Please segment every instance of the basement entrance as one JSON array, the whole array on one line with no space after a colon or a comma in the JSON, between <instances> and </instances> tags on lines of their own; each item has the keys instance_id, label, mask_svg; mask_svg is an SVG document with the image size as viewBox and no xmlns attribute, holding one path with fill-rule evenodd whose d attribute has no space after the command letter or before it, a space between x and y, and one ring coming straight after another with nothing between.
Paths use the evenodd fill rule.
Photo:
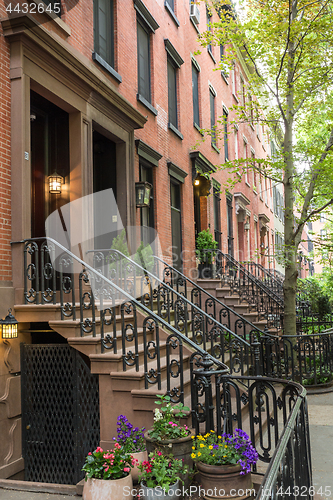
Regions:
<instances>
[{"instance_id":1,"label":"basement entrance","mask_svg":"<svg viewBox=\"0 0 333 500\"><path fill-rule=\"evenodd\" d=\"M41 345L21 344L22 415L22 452L25 464L25 481L65 484L76 484L85 476L81 470L87 454L99 445L100 436L99 394L98 375L92 375L83 355L66 344Z\"/></svg>"}]
</instances>

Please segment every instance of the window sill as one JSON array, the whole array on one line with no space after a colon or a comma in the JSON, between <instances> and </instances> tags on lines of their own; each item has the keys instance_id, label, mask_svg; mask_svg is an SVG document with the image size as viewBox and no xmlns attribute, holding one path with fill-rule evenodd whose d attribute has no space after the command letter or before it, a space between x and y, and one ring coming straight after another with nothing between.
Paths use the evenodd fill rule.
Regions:
<instances>
[{"instance_id":1,"label":"window sill","mask_svg":"<svg viewBox=\"0 0 333 500\"><path fill-rule=\"evenodd\" d=\"M221 71L221 75L226 84L229 85L228 78L228 76L223 72L225 71Z\"/></svg>"},{"instance_id":2,"label":"window sill","mask_svg":"<svg viewBox=\"0 0 333 500\"><path fill-rule=\"evenodd\" d=\"M248 181L245 181L245 184L249 187L251 187Z\"/></svg>"},{"instance_id":3,"label":"window sill","mask_svg":"<svg viewBox=\"0 0 333 500\"><path fill-rule=\"evenodd\" d=\"M150 111L156 116L158 115L158 111L152 106L152 104L147 101L144 97L139 94L137 94L137 101L139 101L141 103Z\"/></svg>"},{"instance_id":4,"label":"window sill","mask_svg":"<svg viewBox=\"0 0 333 500\"><path fill-rule=\"evenodd\" d=\"M197 25L194 21L190 15L190 20L191 22L198 34L200 34L200 31Z\"/></svg>"},{"instance_id":5,"label":"window sill","mask_svg":"<svg viewBox=\"0 0 333 500\"><path fill-rule=\"evenodd\" d=\"M236 102L239 103L239 100L237 96L235 95L237 94L232 93L232 95Z\"/></svg>"},{"instance_id":6,"label":"window sill","mask_svg":"<svg viewBox=\"0 0 333 500\"><path fill-rule=\"evenodd\" d=\"M216 63L216 61L211 50L209 48L207 49L208 53L212 59L215 65Z\"/></svg>"},{"instance_id":7,"label":"window sill","mask_svg":"<svg viewBox=\"0 0 333 500\"><path fill-rule=\"evenodd\" d=\"M193 124L194 128L196 128L199 133L203 136L204 136L204 133L199 126L199 125L194 122Z\"/></svg>"},{"instance_id":8,"label":"window sill","mask_svg":"<svg viewBox=\"0 0 333 500\"><path fill-rule=\"evenodd\" d=\"M260 143L261 141L261 140L259 136L257 134L257 138Z\"/></svg>"},{"instance_id":9,"label":"window sill","mask_svg":"<svg viewBox=\"0 0 333 500\"><path fill-rule=\"evenodd\" d=\"M254 125L251 123L250 122L250 126L254 132L255 128Z\"/></svg>"},{"instance_id":10,"label":"window sill","mask_svg":"<svg viewBox=\"0 0 333 500\"><path fill-rule=\"evenodd\" d=\"M168 12L171 17L177 26L178 28L180 25L180 23L171 7L169 5L166 0L164 4L165 8Z\"/></svg>"},{"instance_id":11,"label":"window sill","mask_svg":"<svg viewBox=\"0 0 333 500\"><path fill-rule=\"evenodd\" d=\"M113 69L111 65L106 62L100 55L95 52L93 52L92 55L92 59L96 62L104 69L109 73L110 73L113 78L115 78L120 84L122 81L122 77Z\"/></svg>"},{"instance_id":12,"label":"window sill","mask_svg":"<svg viewBox=\"0 0 333 500\"><path fill-rule=\"evenodd\" d=\"M184 137L181 133L173 124L169 122L168 124L168 128L178 137L179 137L182 141Z\"/></svg>"},{"instance_id":13,"label":"window sill","mask_svg":"<svg viewBox=\"0 0 333 500\"><path fill-rule=\"evenodd\" d=\"M213 143L211 145L214 150L219 154L220 154L220 151L217 146Z\"/></svg>"},{"instance_id":14,"label":"window sill","mask_svg":"<svg viewBox=\"0 0 333 500\"><path fill-rule=\"evenodd\" d=\"M256 196L258 195L258 193L256 189L257 188L253 188L253 191Z\"/></svg>"}]
</instances>

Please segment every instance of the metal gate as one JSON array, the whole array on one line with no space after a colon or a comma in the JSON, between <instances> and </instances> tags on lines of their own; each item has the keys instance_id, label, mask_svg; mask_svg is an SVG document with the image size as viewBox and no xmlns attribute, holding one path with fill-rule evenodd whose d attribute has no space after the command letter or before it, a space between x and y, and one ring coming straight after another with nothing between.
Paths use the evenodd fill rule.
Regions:
<instances>
[{"instance_id":1,"label":"metal gate","mask_svg":"<svg viewBox=\"0 0 333 500\"><path fill-rule=\"evenodd\" d=\"M81 470L86 454L99 446L100 436L99 397L98 375L92 375L89 368L78 351L65 344L41 345L21 344L22 404L22 438L23 456L25 464L25 480L29 481L65 484L77 484L84 476Z\"/></svg>"}]
</instances>

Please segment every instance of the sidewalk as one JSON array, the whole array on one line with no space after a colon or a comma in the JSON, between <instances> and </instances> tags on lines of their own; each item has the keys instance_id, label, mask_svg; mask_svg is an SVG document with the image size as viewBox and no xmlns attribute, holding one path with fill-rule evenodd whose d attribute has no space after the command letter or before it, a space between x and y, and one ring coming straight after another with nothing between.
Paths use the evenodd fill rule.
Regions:
<instances>
[{"instance_id":1,"label":"sidewalk","mask_svg":"<svg viewBox=\"0 0 333 500\"><path fill-rule=\"evenodd\" d=\"M333 392L325 394L308 395L308 402L312 459L313 483L316 494L314 500L333 500ZM4 489L0 488L0 500L78 500L82 497L68 495L64 495L57 493L42 493L23 491Z\"/></svg>"},{"instance_id":2,"label":"sidewalk","mask_svg":"<svg viewBox=\"0 0 333 500\"><path fill-rule=\"evenodd\" d=\"M322 491L323 494L322 499L326 499L333 500L333 392L315 395L307 395L308 405L310 429L310 435L312 458L313 483L316 492ZM325 496L325 487L327 494Z\"/></svg>"}]
</instances>

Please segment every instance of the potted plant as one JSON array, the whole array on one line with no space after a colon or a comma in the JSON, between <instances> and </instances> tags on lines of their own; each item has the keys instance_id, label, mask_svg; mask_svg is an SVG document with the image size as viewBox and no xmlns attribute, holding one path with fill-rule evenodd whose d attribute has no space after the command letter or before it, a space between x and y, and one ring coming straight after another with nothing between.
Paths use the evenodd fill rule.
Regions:
<instances>
[{"instance_id":1,"label":"potted plant","mask_svg":"<svg viewBox=\"0 0 333 500\"><path fill-rule=\"evenodd\" d=\"M117 419L117 438L112 438L115 440L122 446L123 450L131 454L136 461L136 463L131 470L133 482L137 482L139 473L138 465L137 464L142 461L147 460L148 456L147 455L146 446L145 442L144 435L145 428L141 428L135 427L130 423L125 415L119 415Z\"/></svg>"},{"instance_id":2,"label":"potted plant","mask_svg":"<svg viewBox=\"0 0 333 500\"><path fill-rule=\"evenodd\" d=\"M183 464L183 461L172 457L172 455L168 456L164 455L161 451L157 450L149 454L149 461L144 461L139 464L139 468L142 473L139 475L140 487L138 494L140 498L152 500L156 498L172 500L179 498L181 474L187 471L187 466Z\"/></svg>"},{"instance_id":3,"label":"potted plant","mask_svg":"<svg viewBox=\"0 0 333 500\"><path fill-rule=\"evenodd\" d=\"M234 435L227 434L217 435L213 430L203 436L199 435L193 437L192 458L196 463L199 474L199 482L204 491L212 490L224 492L222 496L214 496L214 500L218 498L239 500L240 498L231 494L231 490L240 491L250 491L253 487L251 476L251 465L256 463L258 459L258 454L252 444L247 434L242 429L235 429ZM204 498L209 499L213 497L205 495ZM241 498L249 498L242 496Z\"/></svg>"},{"instance_id":4,"label":"potted plant","mask_svg":"<svg viewBox=\"0 0 333 500\"><path fill-rule=\"evenodd\" d=\"M131 473L130 475L131 468L135 462L131 454L127 451L116 441L113 450L104 451L100 446L93 452L89 452L86 458L86 461L82 469L86 473L83 491L83 500L108 500L111 498L117 498L117 500L134 499L130 494L133 489L133 483Z\"/></svg>"},{"instance_id":5,"label":"potted plant","mask_svg":"<svg viewBox=\"0 0 333 500\"><path fill-rule=\"evenodd\" d=\"M184 418L189 410L189 408L180 403L173 406L170 396L158 395L159 400L154 402L161 407L156 408L154 414L154 423L152 428L145 433L146 446L149 453L157 449L163 452L165 456L172 455L174 458L182 460L185 465L190 469L193 465L191 454L192 441L191 438L193 434L187 425L180 425L179 419ZM188 478L188 474L181 477L187 487L189 483Z\"/></svg>"},{"instance_id":6,"label":"potted plant","mask_svg":"<svg viewBox=\"0 0 333 500\"><path fill-rule=\"evenodd\" d=\"M213 259L214 251L217 247L217 243L208 229L200 232L197 237L196 242L196 254L199 260L198 269L198 278L204 279L205 278L211 278L212 276Z\"/></svg>"}]
</instances>

